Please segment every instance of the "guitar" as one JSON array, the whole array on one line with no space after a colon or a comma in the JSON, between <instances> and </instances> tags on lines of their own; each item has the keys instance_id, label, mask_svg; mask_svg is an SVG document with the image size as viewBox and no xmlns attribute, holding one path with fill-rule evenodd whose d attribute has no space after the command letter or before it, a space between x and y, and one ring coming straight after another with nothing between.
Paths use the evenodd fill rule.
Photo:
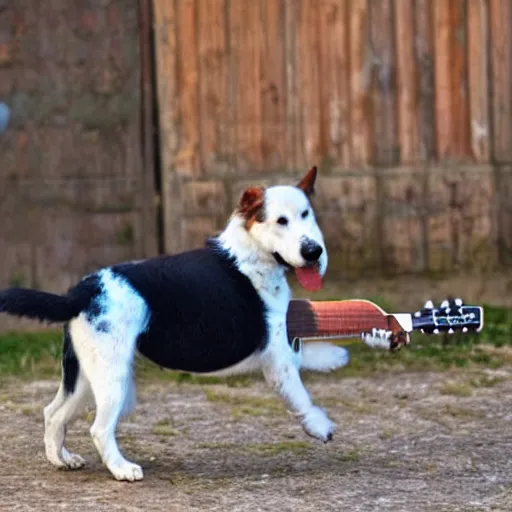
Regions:
<instances>
[{"instance_id":1,"label":"guitar","mask_svg":"<svg viewBox=\"0 0 512 512\"><path fill-rule=\"evenodd\" d=\"M426 334L481 332L484 322L483 307L465 305L461 299L444 300L437 309L431 301L427 301L421 310L414 313L389 314L373 302L365 300L317 301L295 299L290 301L287 317L288 341L296 353L301 350L303 340L337 339L344 338L360 338L363 342L372 347L389 348L392 352L399 349L410 342L410 332L419 331Z\"/></svg>"}]
</instances>

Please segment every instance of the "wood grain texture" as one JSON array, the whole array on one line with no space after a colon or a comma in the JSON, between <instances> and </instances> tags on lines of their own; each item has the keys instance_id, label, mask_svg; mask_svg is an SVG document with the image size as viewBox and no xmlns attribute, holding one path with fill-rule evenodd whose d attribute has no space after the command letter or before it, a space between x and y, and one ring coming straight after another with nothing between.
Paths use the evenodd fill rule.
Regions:
<instances>
[{"instance_id":1,"label":"wood grain texture","mask_svg":"<svg viewBox=\"0 0 512 512\"><path fill-rule=\"evenodd\" d=\"M384 312L375 304L369 301L361 300L319 301L300 300L296 299L290 301L287 317L288 336L291 341L294 337L305 338L359 337L363 333L370 333L373 328L389 330L396 332L400 331L401 327L393 316Z\"/></svg>"},{"instance_id":2,"label":"wood grain texture","mask_svg":"<svg viewBox=\"0 0 512 512\"><path fill-rule=\"evenodd\" d=\"M265 171L280 170L286 167L286 70L285 39L285 0L261 0L262 45L261 50L262 73L261 90L262 112L262 163Z\"/></svg>"},{"instance_id":3,"label":"wood grain texture","mask_svg":"<svg viewBox=\"0 0 512 512\"><path fill-rule=\"evenodd\" d=\"M491 45L491 75L493 91L492 110L493 127L492 125L493 157L496 162L503 163L512 161L512 90L511 86L512 74L512 43L511 39L512 5L509 0L489 0L490 15Z\"/></svg>"},{"instance_id":4,"label":"wood grain texture","mask_svg":"<svg viewBox=\"0 0 512 512\"><path fill-rule=\"evenodd\" d=\"M397 164L399 159L397 140L396 97L396 89L394 37L392 21L392 0L371 0L370 5L372 64L373 141L372 146L372 163L377 166L392 166Z\"/></svg>"},{"instance_id":5,"label":"wood grain texture","mask_svg":"<svg viewBox=\"0 0 512 512\"><path fill-rule=\"evenodd\" d=\"M298 29L298 74L300 106L301 106L300 123L302 134L302 144L304 155L303 159L306 166L318 162L324 151L321 138L322 129L321 104L321 83L324 79L320 72L320 44L319 21L319 2L315 0L301 0L300 5L300 23Z\"/></svg>"},{"instance_id":6,"label":"wood grain texture","mask_svg":"<svg viewBox=\"0 0 512 512\"><path fill-rule=\"evenodd\" d=\"M200 85L199 96L200 124L198 128L200 139L201 157L205 174L224 174L230 171L231 156L233 152L232 141L232 127L230 121L229 86L229 60L227 43L228 35L228 29L225 10L225 0L198 1L198 40Z\"/></svg>"},{"instance_id":7,"label":"wood grain texture","mask_svg":"<svg viewBox=\"0 0 512 512\"><path fill-rule=\"evenodd\" d=\"M177 26L177 57L178 63L177 72L179 84L180 128L180 143L176 166L176 172L185 177L193 177L200 176L203 171L201 163L200 145L199 96L199 64L197 43L198 39L198 0L181 0L177 3L178 7L177 14L179 22Z\"/></svg>"},{"instance_id":8,"label":"wood grain texture","mask_svg":"<svg viewBox=\"0 0 512 512\"><path fill-rule=\"evenodd\" d=\"M153 4L154 20L156 72L158 76L157 85L159 111L160 142L162 182L161 189L163 216L163 245L166 252L171 253L182 249L183 244L180 218L182 214L182 207L180 193L181 184L176 172L177 156L180 145L180 139L178 129L180 116L179 99L180 92L177 79L178 71L177 51L178 45L176 28L178 23L177 13L175 9L175 4L166 0L155 0Z\"/></svg>"},{"instance_id":9,"label":"wood grain texture","mask_svg":"<svg viewBox=\"0 0 512 512\"><path fill-rule=\"evenodd\" d=\"M450 19L450 2L443 0L433 0L434 8L434 16L433 20L435 44L435 70L436 126L436 135L437 157L443 159L450 156L453 148L453 126L454 126L451 96L451 72L450 49L451 32Z\"/></svg>"},{"instance_id":10,"label":"wood grain texture","mask_svg":"<svg viewBox=\"0 0 512 512\"><path fill-rule=\"evenodd\" d=\"M372 59L369 46L369 16L367 0L351 0L350 5L350 22L349 26L350 34L350 78L351 84L350 88L351 120L351 164L355 167L363 167L368 166L370 160L371 134L370 130L371 100L370 91Z\"/></svg>"},{"instance_id":11,"label":"wood grain texture","mask_svg":"<svg viewBox=\"0 0 512 512\"><path fill-rule=\"evenodd\" d=\"M420 162L427 162L434 159L436 155L436 115L435 98L434 59L433 18L433 12L431 0L415 0L414 24L415 36L415 56L417 68L418 91L418 117L417 121L419 141L419 147L417 156Z\"/></svg>"},{"instance_id":12,"label":"wood grain texture","mask_svg":"<svg viewBox=\"0 0 512 512\"><path fill-rule=\"evenodd\" d=\"M349 99L350 91L348 22L349 4L348 0L330 0L321 2L318 4L319 14L320 56L320 77L319 82L320 86L321 108L320 133L322 157L332 165L334 163L341 167L348 168L350 164L350 106Z\"/></svg>"},{"instance_id":13,"label":"wood grain texture","mask_svg":"<svg viewBox=\"0 0 512 512\"><path fill-rule=\"evenodd\" d=\"M398 140L400 152L400 163L405 164L410 164L418 161L419 151L418 97L418 88L417 71L414 49L415 45L414 0L394 0L395 24L396 67L397 79L397 122Z\"/></svg>"},{"instance_id":14,"label":"wood grain texture","mask_svg":"<svg viewBox=\"0 0 512 512\"><path fill-rule=\"evenodd\" d=\"M441 0L435 0L434 7L435 53L436 114L437 155L438 159L454 159L459 160L466 159L470 153L469 99L467 87L466 32L466 0L455 0L448 2Z\"/></svg>"},{"instance_id":15,"label":"wood grain texture","mask_svg":"<svg viewBox=\"0 0 512 512\"><path fill-rule=\"evenodd\" d=\"M297 74L298 62L298 52L297 45L298 37L297 30L299 15L299 8L298 3L294 0L284 0L285 13L284 30L286 81L286 97L285 101L286 117L286 153L285 157L287 170L295 171L300 168L304 168L306 163L302 160L303 152L300 144L301 140L300 134L299 87Z\"/></svg>"},{"instance_id":16,"label":"wood grain texture","mask_svg":"<svg viewBox=\"0 0 512 512\"><path fill-rule=\"evenodd\" d=\"M452 155L459 160L467 158L470 154L470 127L468 81L467 44L467 31L466 27L467 7L466 0L451 0L450 5L450 36L449 40L450 48L450 71L451 97L453 117L452 138L453 138Z\"/></svg>"},{"instance_id":17,"label":"wood grain texture","mask_svg":"<svg viewBox=\"0 0 512 512\"><path fill-rule=\"evenodd\" d=\"M487 0L468 0L468 46L469 64L468 74L470 109L471 153L476 162L489 162L490 156L490 122L489 101L490 97L489 78L489 34L488 25L489 19L488 4Z\"/></svg>"},{"instance_id":18,"label":"wood grain texture","mask_svg":"<svg viewBox=\"0 0 512 512\"><path fill-rule=\"evenodd\" d=\"M262 171L262 104L261 100L262 82L262 49L263 29L261 21L261 2L245 0L229 2L231 51L233 58L231 70L234 82L237 131L236 149L236 169L238 173Z\"/></svg>"}]
</instances>

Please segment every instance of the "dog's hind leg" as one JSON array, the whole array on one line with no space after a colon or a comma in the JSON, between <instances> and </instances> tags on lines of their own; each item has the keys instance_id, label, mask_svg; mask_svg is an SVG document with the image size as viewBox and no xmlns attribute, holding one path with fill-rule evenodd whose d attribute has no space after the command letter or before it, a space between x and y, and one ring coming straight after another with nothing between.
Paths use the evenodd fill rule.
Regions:
<instances>
[{"instance_id":1,"label":"dog's hind leg","mask_svg":"<svg viewBox=\"0 0 512 512\"><path fill-rule=\"evenodd\" d=\"M54 400L44 409L45 431L44 441L47 458L53 464L59 467L67 467L71 469L76 469L84 465L85 461L78 455L70 453L64 446L67 424L82 410L90 396L90 388L86 380L79 370L79 364L73 349L69 329L67 324L64 328L64 341L62 367L62 380Z\"/></svg>"},{"instance_id":2,"label":"dog's hind leg","mask_svg":"<svg viewBox=\"0 0 512 512\"><path fill-rule=\"evenodd\" d=\"M104 463L117 480L139 481L144 477L141 467L125 459L119 449L116 439L116 428L121 415L130 412L126 409L134 405L133 363L137 337L145 327L148 315L147 308L142 298L122 280L107 276L108 280L105 285L105 296L101 297L101 314L95 318L82 313L69 324L74 348L80 362L80 368L90 384L96 405L96 416L90 432L95 445Z\"/></svg>"},{"instance_id":3,"label":"dog's hind leg","mask_svg":"<svg viewBox=\"0 0 512 512\"><path fill-rule=\"evenodd\" d=\"M53 464L58 467L66 467L70 469L77 469L81 467L86 463L80 455L71 453L64 447L64 443L67 425L85 406L90 396L90 388L88 382L83 376L79 375L74 389L71 393L65 390L64 382L61 383L55 399L44 409L45 429L45 433L44 440L47 459Z\"/></svg>"}]
</instances>

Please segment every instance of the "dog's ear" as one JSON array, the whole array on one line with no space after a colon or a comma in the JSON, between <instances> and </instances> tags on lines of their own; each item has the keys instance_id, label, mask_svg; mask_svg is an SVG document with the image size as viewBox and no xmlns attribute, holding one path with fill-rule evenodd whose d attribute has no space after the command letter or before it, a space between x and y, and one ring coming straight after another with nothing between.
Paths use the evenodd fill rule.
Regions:
<instances>
[{"instance_id":1,"label":"dog's ear","mask_svg":"<svg viewBox=\"0 0 512 512\"><path fill-rule=\"evenodd\" d=\"M239 214L244 218L246 228L249 229L254 222L262 222L264 219L264 188L260 187L250 187L244 191L240 199L239 204L237 209Z\"/></svg>"},{"instance_id":2,"label":"dog's ear","mask_svg":"<svg viewBox=\"0 0 512 512\"><path fill-rule=\"evenodd\" d=\"M300 181L297 186L297 187L301 189L308 197L314 194L315 190L315 184L317 173L317 167L314 165Z\"/></svg>"}]
</instances>

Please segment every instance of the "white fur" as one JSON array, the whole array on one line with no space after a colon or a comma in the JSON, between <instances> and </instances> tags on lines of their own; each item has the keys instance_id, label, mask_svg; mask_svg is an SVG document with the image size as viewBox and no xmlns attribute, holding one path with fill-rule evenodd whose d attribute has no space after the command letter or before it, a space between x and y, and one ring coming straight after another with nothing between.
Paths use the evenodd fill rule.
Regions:
<instances>
[{"instance_id":1,"label":"white fur","mask_svg":"<svg viewBox=\"0 0 512 512\"><path fill-rule=\"evenodd\" d=\"M362 335L362 341L371 348L385 349L389 351L391 344L392 331L388 331L384 329L379 329L373 328L371 333L367 333Z\"/></svg>"},{"instance_id":2,"label":"white fur","mask_svg":"<svg viewBox=\"0 0 512 512\"><path fill-rule=\"evenodd\" d=\"M331 439L335 426L322 409L314 405L300 378L300 369L327 371L344 366L349 359L346 350L327 343L307 344L297 353L292 350L287 339L286 316L291 293L286 279L285 268L277 263L272 253L277 252L292 266L302 266L306 264L300 253L301 242L306 238L319 244L324 249L319 261L321 275L325 273L328 260L323 238L306 195L299 188L278 186L265 190L265 221L256 223L248 230L244 219L235 212L220 238L221 245L236 258L239 270L249 278L266 306L269 338L266 348L235 365L214 374L221 375L262 370L268 384L277 392L292 411L301 418L303 427L308 434L325 442ZM141 467L126 460L119 450L115 437L115 431L119 418L130 411L134 404L135 396L132 369L137 337L147 326L150 313L144 300L128 282L106 269L99 274L103 291L100 316L92 321L83 312L69 323L69 328L73 346L80 364L80 369L75 391L66 396L62 384L52 403L45 408L45 446L48 460L58 467L80 468L85 462L79 455L71 454L64 446L66 425L84 406L92 395L96 406L96 416L90 431L95 445L103 461L116 479L132 481L143 479ZM278 225L277 218L285 215L289 221L287 226ZM107 322L111 329L98 329L99 322ZM307 218L301 216L308 209Z\"/></svg>"}]
</instances>

